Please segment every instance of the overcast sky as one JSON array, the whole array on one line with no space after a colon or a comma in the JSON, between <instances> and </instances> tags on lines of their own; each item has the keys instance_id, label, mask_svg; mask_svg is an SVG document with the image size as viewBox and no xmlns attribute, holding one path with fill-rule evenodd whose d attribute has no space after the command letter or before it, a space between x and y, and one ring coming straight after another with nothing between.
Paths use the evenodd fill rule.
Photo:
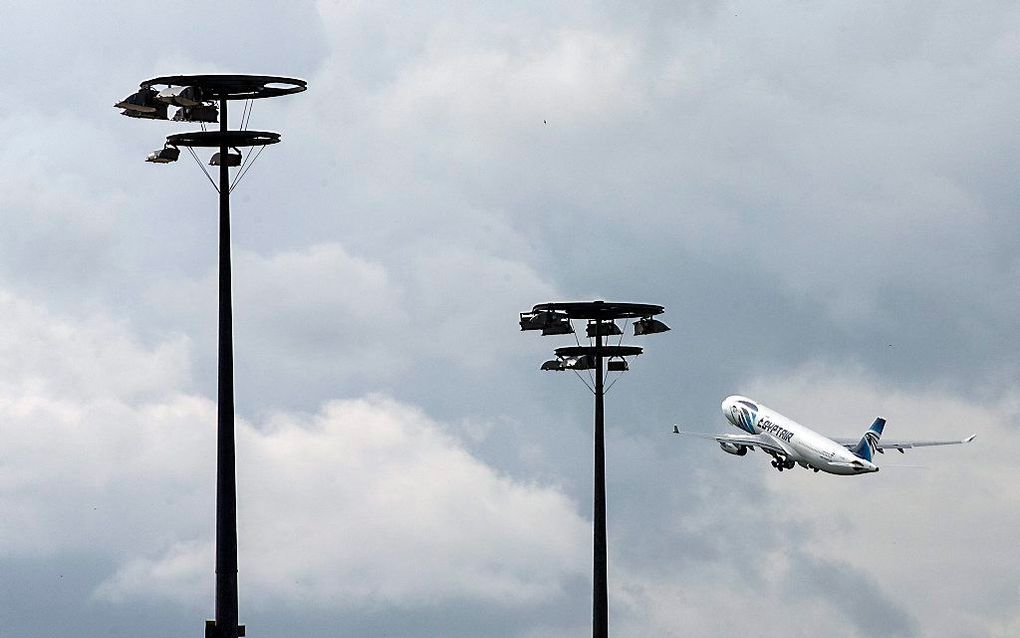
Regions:
<instances>
[{"instance_id":1,"label":"overcast sky","mask_svg":"<svg viewBox=\"0 0 1020 638\"><path fill-rule=\"evenodd\" d=\"M571 339L519 332L517 313L545 301L601 298L663 304L671 333L626 340L647 349L607 398L611 631L617 636L1017 636L1020 632L1018 442L1020 163L1020 9L1015 2L687 2L483 3L307 2L40 3L0 1L0 221L0 636L32 638L57 635L167 638L200 634L212 613L216 314L216 196L189 155L165 167L141 161L170 134L193 126L123 118L111 106L147 78L171 74L233 72L304 77L307 93L255 103L249 126L282 132L233 195L241 616L249 635L570 638L591 632L591 395L572 374L539 373L538 364ZM953 438L978 433L974 445L879 457L883 472L855 478L772 470L763 454L730 457L709 442L672 437L671 426L726 432L718 404L731 393L743 393L832 436L857 436L880 414L893 438Z\"/></svg>"}]
</instances>

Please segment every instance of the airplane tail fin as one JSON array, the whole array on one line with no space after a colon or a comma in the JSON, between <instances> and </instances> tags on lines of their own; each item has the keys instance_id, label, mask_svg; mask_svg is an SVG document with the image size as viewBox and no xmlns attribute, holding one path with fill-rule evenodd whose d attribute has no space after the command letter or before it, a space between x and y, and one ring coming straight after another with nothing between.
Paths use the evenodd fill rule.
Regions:
<instances>
[{"instance_id":1,"label":"airplane tail fin","mask_svg":"<svg viewBox=\"0 0 1020 638\"><path fill-rule=\"evenodd\" d=\"M882 434L886 422L884 418L878 417L864 434L860 441L852 451L859 457L870 462L877 447L878 442Z\"/></svg>"}]
</instances>

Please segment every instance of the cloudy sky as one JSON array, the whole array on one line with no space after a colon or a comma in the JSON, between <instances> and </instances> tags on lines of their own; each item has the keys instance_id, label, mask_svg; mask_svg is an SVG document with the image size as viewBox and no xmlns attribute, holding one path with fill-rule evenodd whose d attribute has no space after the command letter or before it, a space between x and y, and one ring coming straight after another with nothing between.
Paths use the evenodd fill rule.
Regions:
<instances>
[{"instance_id":1,"label":"cloudy sky","mask_svg":"<svg viewBox=\"0 0 1020 638\"><path fill-rule=\"evenodd\" d=\"M0 137L0 637L197 635L212 611L216 273L216 194L190 158L162 167L141 162L167 135L190 126L123 118L110 106L147 78L176 73L236 72L304 77L308 92L255 104L250 127L282 132L233 194L241 616L251 635L559 638L590 632L591 396L573 375L539 373L538 364L568 339L519 332L516 314L546 300L603 298L663 304L673 332L632 342L648 348L607 398L611 629L618 636L1014 636L1020 634L1020 493L1015 486L1020 403L1018 214L1020 9L1015 2L680 2L497 3L286 2L44 3L0 1ZM979 436L974 445L880 457L881 473L853 478L771 470L764 456L730 457L708 442L670 437L671 426L726 432L718 403L738 391L831 435L856 436L881 413L893 438Z\"/></svg>"}]
</instances>

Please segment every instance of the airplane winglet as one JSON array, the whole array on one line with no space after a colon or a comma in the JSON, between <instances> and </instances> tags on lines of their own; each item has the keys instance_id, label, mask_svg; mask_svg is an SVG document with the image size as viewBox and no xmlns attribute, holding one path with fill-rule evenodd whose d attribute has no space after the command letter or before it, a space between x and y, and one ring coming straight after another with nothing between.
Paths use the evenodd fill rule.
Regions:
<instances>
[{"instance_id":1,"label":"airplane winglet","mask_svg":"<svg viewBox=\"0 0 1020 638\"><path fill-rule=\"evenodd\" d=\"M680 434L680 432L678 426L679 425L674 425L673 432L675 434Z\"/></svg>"},{"instance_id":2,"label":"airplane winglet","mask_svg":"<svg viewBox=\"0 0 1020 638\"><path fill-rule=\"evenodd\" d=\"M962 443L968 443L972 441L976 438L976 434L974 434L962 440Z\"/></svg>"}]
</instances>

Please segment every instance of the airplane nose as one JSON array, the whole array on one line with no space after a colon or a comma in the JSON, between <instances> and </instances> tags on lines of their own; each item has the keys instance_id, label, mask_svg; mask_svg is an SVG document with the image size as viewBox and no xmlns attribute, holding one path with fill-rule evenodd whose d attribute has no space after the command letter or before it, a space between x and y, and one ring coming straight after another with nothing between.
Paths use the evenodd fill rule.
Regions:
<instances>
[{"instance_id":1,"label":"airplane nose","mask_svg":"<svg viewBox=\"0 0 1020 638\"><path fill-rule=\"evenodd\" d=\"M742 427L739 423L736 416L740 411L734 408L737 403L738 396L732 395L723 400L721 404L721 411L725 419L729 422L738 427Z\"/></svg>"},{"instance_id":2,"label":"airplane nose","mask_svg":"<svg viewBox=\"0 0 1020 638\"><path fill-rule=\"evenodd\" d=\"M721 406L721 410L724 415L728 415L732 407L736 402L738 398L735 394L727 397L722 401Z\"/></svg>"}]
</instances>

